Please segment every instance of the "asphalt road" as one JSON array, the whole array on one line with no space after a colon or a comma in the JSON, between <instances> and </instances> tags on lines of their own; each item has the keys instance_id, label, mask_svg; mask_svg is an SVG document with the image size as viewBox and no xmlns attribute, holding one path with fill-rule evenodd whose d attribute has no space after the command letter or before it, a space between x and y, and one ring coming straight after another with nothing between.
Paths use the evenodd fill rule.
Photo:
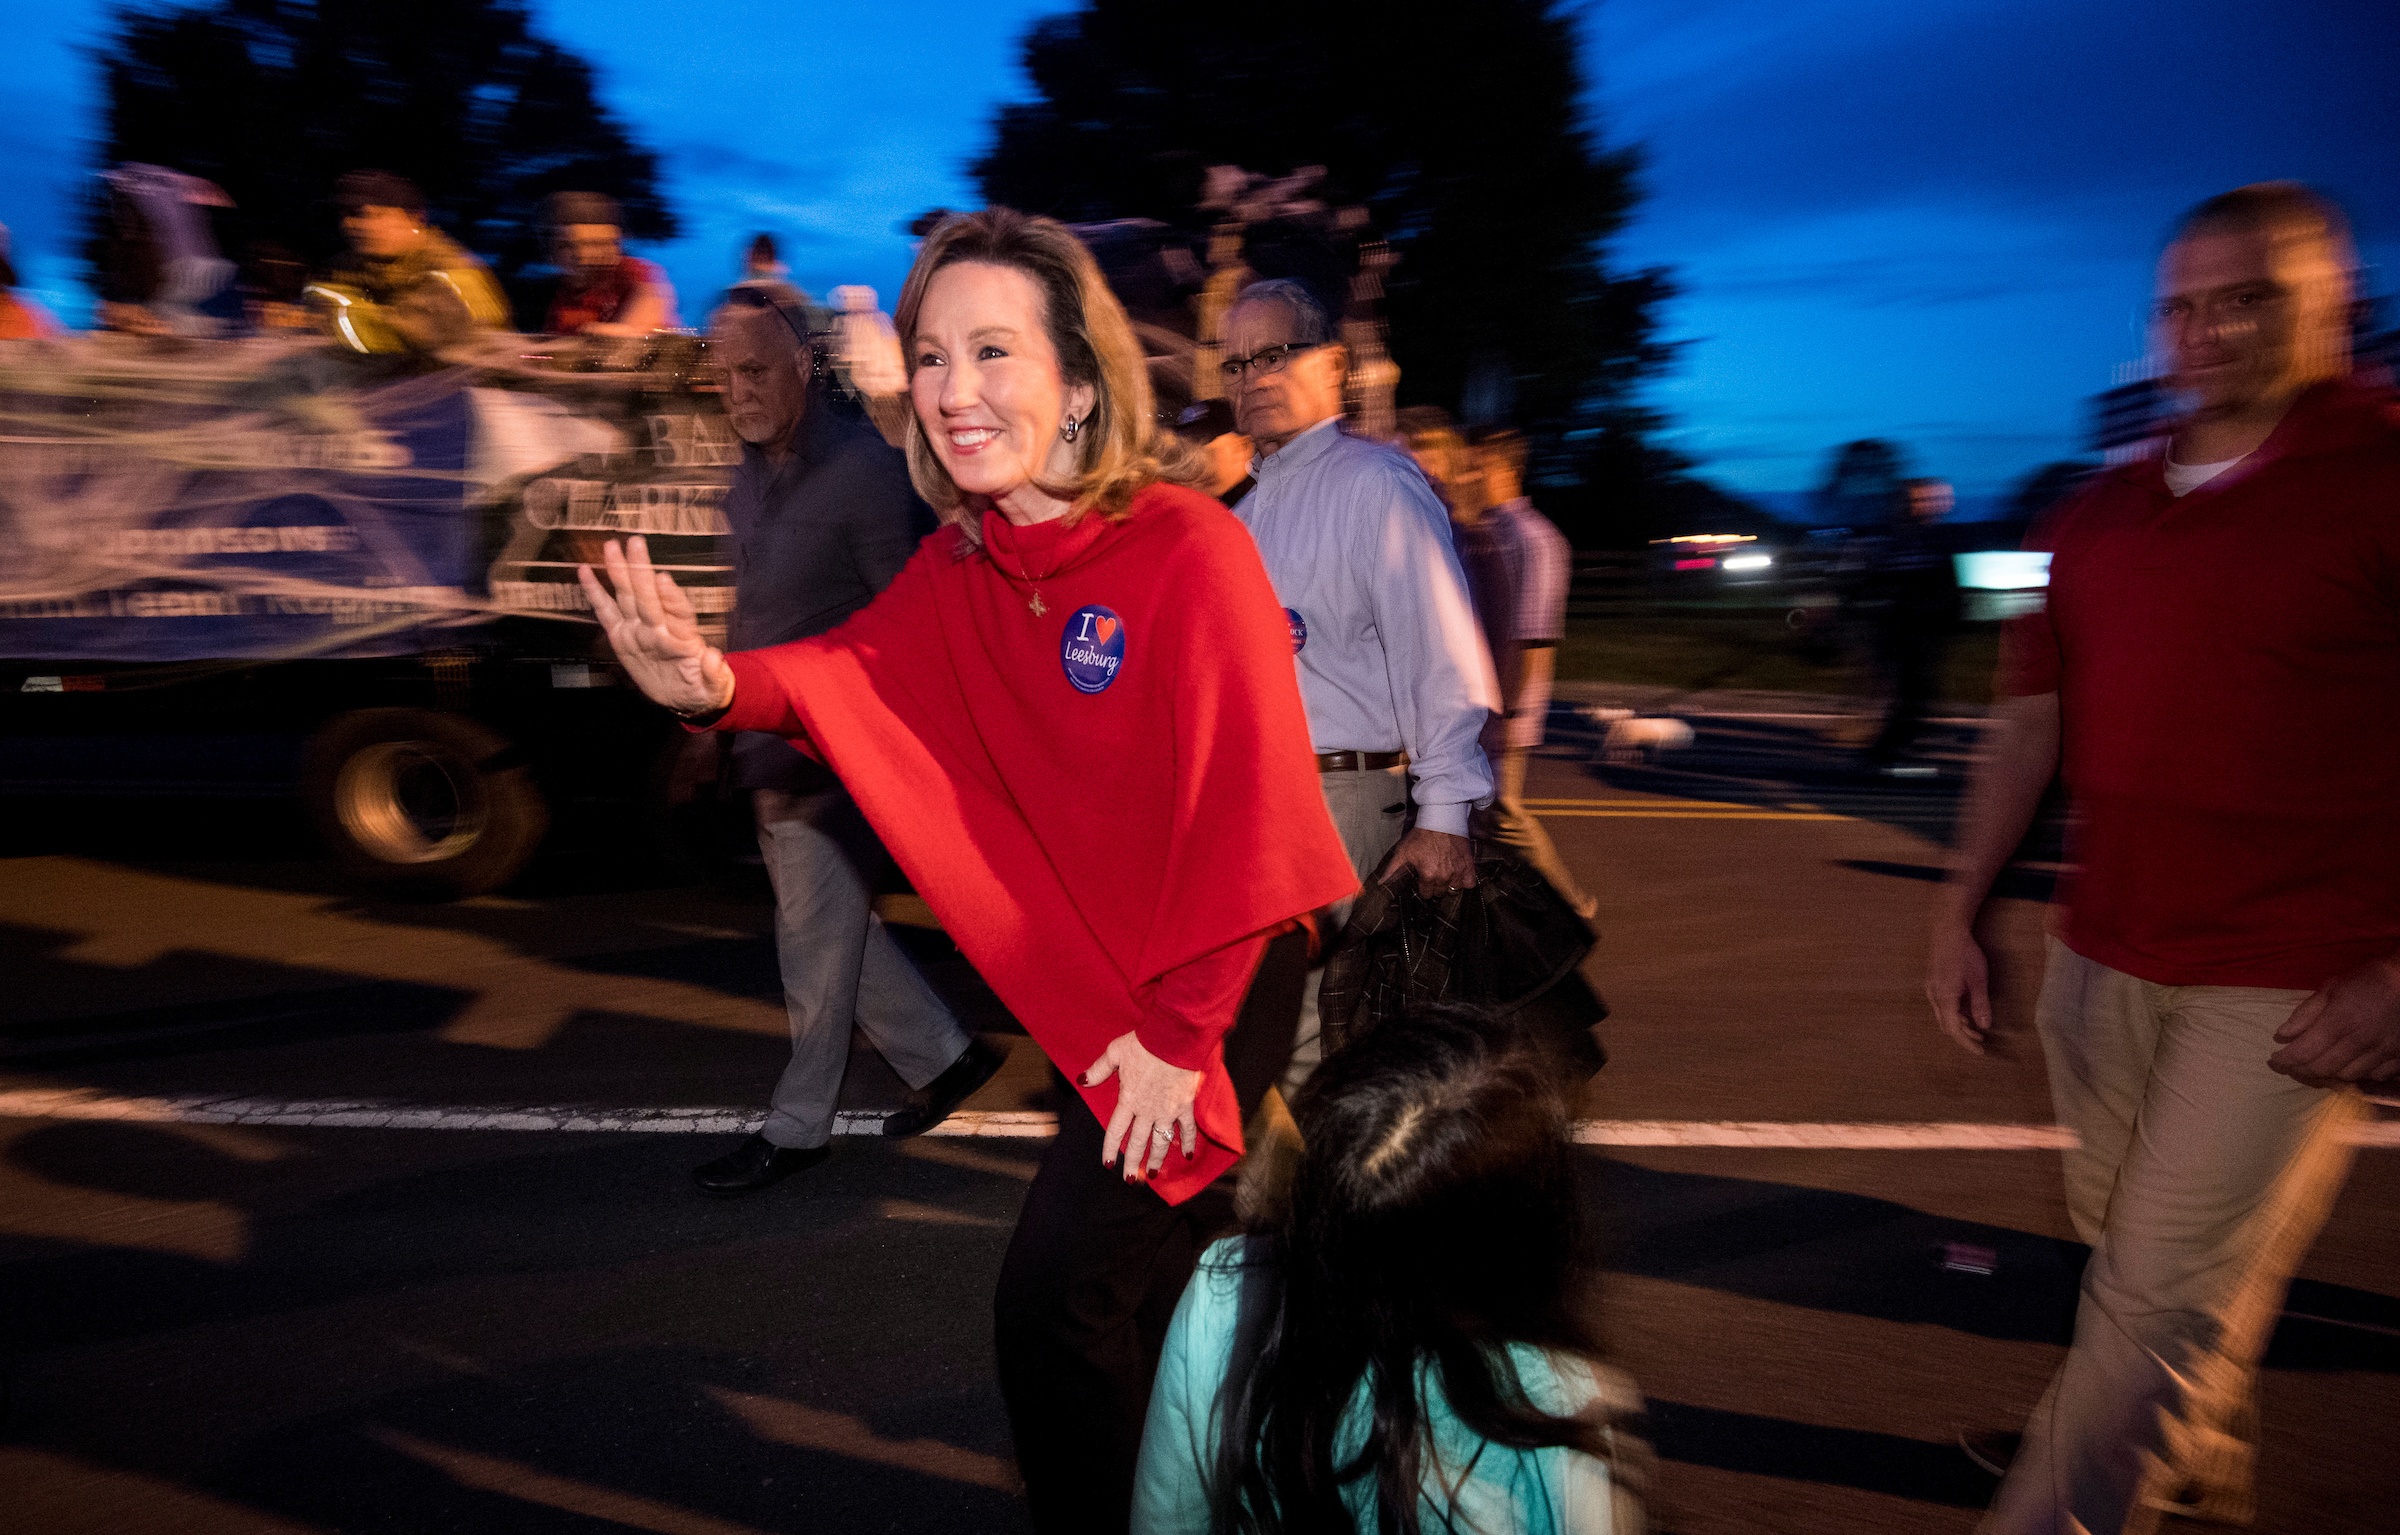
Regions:
<instances>
[{"instance_id":1,"label":"asphalt road","mask_svg":"<svg viewBox=\"0 0 2400 1535\"><path fill-rule=\"evenodd\" d=\"M823 1168L757 1197L715 1202L685 1181L730 1133L372 1127L392 1107L608 1113L755 1106L781 1063L783 1028L763 905L738 893L651 885L599 848L551 859L514 894L441 907L365 904L330 887L284 806L77 806L1 807L0 1122L0 1531L787 1532L1024 1529L990 1357L988 1295L1041 1140L1017 1137L846 1139ZM1952 1447L1959 1427L2011 1427L2031 1405L2063 1345L2078 1265L2050 1151L1645 1144L1591 1150L1587 1183L1610 1257L1599 1300L1614 1349L1651 1397L1659 1527L1679 1534L1968 1531L1990 1486ZM1949 726L1930 748L1945 777L1885 787L1847 776L1840 747L1860 729L1807 700L1715 699L1694 747L1657 763L1595 763L1588 735L1566 734L1532 774L1551 832L1603 905L1591 979L1611 1001L1610 1062L1581 1111L1650 1141L1758 1138L1738 1125L2049 1124L2040 1053L2025 1023L2055 836L2037 836L1990 925L2004 975L2002 1054L1970 1060L1937 1037L1914 994L1920 924L1974 728ZM2388 1444L2400 1401L2400 1164L2369 1149L2293 1296L2269 1361L2259 1530L2330 1535L2391 1529L2400 1475ZM989 1115L1045 1108L1040 1057L938 937L916 941L935 978L1013 1059L970 1108ZM202 1123L108 1106L233 1098L259 1123ZM900 1084L860 1053L844 1101L867 1115L896 1101ZM346 1103L358 1125L289 1122Z\"/></svg>"}]
</instances>

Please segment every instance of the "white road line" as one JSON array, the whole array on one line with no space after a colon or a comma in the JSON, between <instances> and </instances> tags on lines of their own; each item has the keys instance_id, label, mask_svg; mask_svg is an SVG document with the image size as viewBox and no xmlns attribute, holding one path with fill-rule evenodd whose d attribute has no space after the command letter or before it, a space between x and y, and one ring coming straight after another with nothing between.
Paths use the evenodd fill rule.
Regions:
<instances>
[{"instance_id":1,"label":"white road line","mask_svg":"<svg viewBox=\"0 0 2400 1535\"><path fill-rule=\"evenodd\" d=\"M2070 1149L2080 1144L2074 1132L2061 1126L1967 1123L1654 1122L1593 1120L1575 1122L1571 1138L1581 1144L1652 1147L1671 1146L1813 1149L1960 1150L2031 1150Z\"/></svg>"},{"instance_id":2,"label":"white road line","mask_svg":"<svg viewBox=\"0 0 2400 1535\"><path fill-rule=\"evenodd\" d=\"M88 1089L0 1091L0 1118L338 1128L426 1129L472 1131L727 1134L754 1132L765 1118L759 1110L728 1107L606 1108L591 1106L447 1106L331 1100L275 1100L241 1097L113 1097ZM2072 1132L2060 1126L1980 1123L1899 1123L1709 1122L1587 1120L1574 1122L1571 1136L1579 1144L1648 1147L1680 1146L1779 1149L2026 1150L2068 1149L2078 1143ZM928 1134L953 1137L1046 1138L1057 1133L1054 1114L1028 1111L961 1111ZM2362 1147L2400 1147L2400 1120L2355 1126L2350 1140ZM836 1116L835 1135L880 1137L884 1115L844 1111Z\"/></svg>"},{"instance_id":3,"label":"white road line","mask_svg":"<svg viewBox=\"0 0 2400 1535\"><path fill-rule=\"evenodd\" d=\"M143 1123L209 1123L260 1126L498 1131L725 1134L756 1131L764 1121L764 1110L729 1107L665 1107L619 1108L582 1105L503 1105L457 1106L347 1100L283 1100L242 1097L114 1097L85 1089L0 1092L0 1118L36 1118ZM929 1134L992 1137L1047 1137L1055 1134L1055 1116L1046 1112L981 1112L956 1113ZM844 1112L836 1115L835 1135L880 1136L884 1114Z\"/></svg>"}]
</instances>

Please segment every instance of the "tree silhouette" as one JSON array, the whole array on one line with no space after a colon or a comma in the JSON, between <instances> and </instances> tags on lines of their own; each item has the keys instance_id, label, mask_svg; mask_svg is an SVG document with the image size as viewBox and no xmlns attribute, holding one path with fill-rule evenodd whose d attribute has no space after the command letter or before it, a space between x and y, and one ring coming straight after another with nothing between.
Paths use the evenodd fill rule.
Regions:
<instances>
[{"instance_id":1,"label":"tree silhouette","mask_svg":"<svg viewBox=\"0 0 2400 1535\"><path fill-rule=\"evenodd\" d=\"M96 55L107 95L103 165L132 160L164 165L214 181L238 204L232 223L238 241L275 242L315 259L340 243L334 214L324 201L342 172L372 166L407 176L428 195L433 221L491 263L522 312L532 298L529 274L547 260L539 226L541 199L554 190L608 192L623 205L628 236L671 238L677 223L657 190L657 162L595 98L592 69L582 59L532 33L526 8L509 0L219 0L173 10L120 9L109 41ZM104 210L95 198L88 223L96 239Z\"/></svg>"},{"instance_id":2,"label":"tree silhouette","mask_svg":"<svg viewBox=\"0 0 2400 1535\"><path fill-rule=\"evenodd\" d=\"M1656 424L1635 391L1670 355L1656 335L1656 307L1674 291L1662 270L1612 274L1605 249L1637 201L1634 152L1603 147L1586 124L1586 77L1572 13L1552 0L1492 0L1435 21L1354 0L1292 0L1239 25L1196 24L1188 11L1132 0L1088 0L1079 10L1035 23L1022 47L1036 99L1000 109L991 148L973 167L987 199L1082 221L1141 216L1191 226L1205 166L1222 163L1273 174L1323 165L1327 201L1364 207L1401 259L1385 279L1391 342L1403 403L1513 403L1514 423L1528 432L1544 503L1580 541L1594 541L1646 486L1681 464L1644 440ZM1592 487L1585 507L1568 509L1577 485Z\"/></svg>"}]
</instances>

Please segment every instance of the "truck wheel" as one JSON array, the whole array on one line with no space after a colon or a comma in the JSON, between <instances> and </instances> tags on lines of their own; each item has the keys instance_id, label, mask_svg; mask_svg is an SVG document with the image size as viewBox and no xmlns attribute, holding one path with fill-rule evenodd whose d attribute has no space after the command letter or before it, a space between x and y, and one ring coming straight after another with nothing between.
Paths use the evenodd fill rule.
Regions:
<instances>
[{"instance_id":1,"label":"truck wheel","mask_svg":"<svg viewBox=\"0 0 2400 1535\"><path fill-rule=\"evenodd\" d=\"M378 708L337 715L309 741L302 772L302 794L320 839L349 878L380 893L420 899L455 899L498 889L517 874L530 859L548 828L545 800L520 752L495 732L461 715L411 708Z\"/></svg>"}]
</instances>

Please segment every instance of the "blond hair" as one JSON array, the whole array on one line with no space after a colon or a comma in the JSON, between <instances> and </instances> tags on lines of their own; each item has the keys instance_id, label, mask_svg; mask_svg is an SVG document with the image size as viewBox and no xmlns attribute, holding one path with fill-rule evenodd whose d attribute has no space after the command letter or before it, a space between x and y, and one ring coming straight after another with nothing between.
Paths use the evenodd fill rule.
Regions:
<instances>
[{"instance_id":1,"label":"blond hair","mask_svg":"<svg viewBox=\"0 0 2400 1535\"><path fill-rule=\"evenodd\" d=\"M1086 247L1064 226L1051 219L994 206L946 219L929 234L902 288L894 321L911 381L917 368L916 329L930 281L941 269L964 262L981 262L1017 270L1030 279L1042 301L1043 321L1065 383L1091 385L1095 403L1078 432L1074 476L1064 484L1035 483L1043 493L1071 502L1070 519L1091 511L1113 519L1124 517L1136 492L1161 479L1195 483L1205 467L1157 420L1147 362L1126 315ZM980 543L979 520L937 453L920 415L910 410L905 445L912 482L927 502L974 545Z\"/></svg>"}]
</instances>

